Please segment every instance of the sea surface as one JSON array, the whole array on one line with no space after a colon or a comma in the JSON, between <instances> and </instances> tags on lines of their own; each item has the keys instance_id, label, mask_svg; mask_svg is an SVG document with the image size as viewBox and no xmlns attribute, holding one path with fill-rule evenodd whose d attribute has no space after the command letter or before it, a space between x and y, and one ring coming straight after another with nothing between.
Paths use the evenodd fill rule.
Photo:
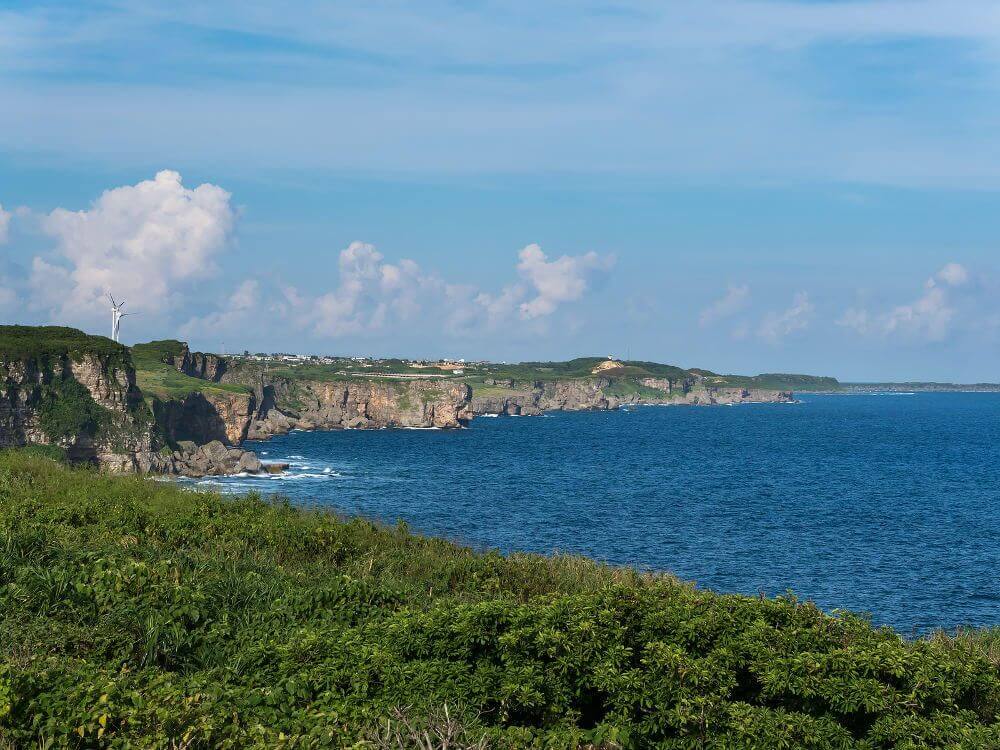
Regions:
<instances>
[{"instance_id":1,"label":"sea surface","mask_svg":"<svg viewBox=\"0 0 1000 750\"><path fill-rule=\"evenodd\" d=\"M892 625L908 636L938 627L1000 625L1000 393L923 393L910 395L803 395L797 404L724 407L642 407L630 412L553 413L542 417L476 418L469 429L299 432L246 446L268 460L290 461L292 470L282 478L236 477L203 481L233 492L282 493L296 503L390 522L404 519L413 530L486 549L575 552L612 563L666 571L715 591L775 595L791 590L829 610L841 608L870 613L874 623Z\"/></svg>"}]
</instances>

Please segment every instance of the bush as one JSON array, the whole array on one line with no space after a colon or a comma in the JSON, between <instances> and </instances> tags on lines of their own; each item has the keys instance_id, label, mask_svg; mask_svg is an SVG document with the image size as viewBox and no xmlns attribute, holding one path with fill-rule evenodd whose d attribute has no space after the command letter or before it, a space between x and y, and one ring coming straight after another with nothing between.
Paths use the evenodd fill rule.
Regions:
<instances>
[{"instance_id":1,"label":"bush","mask_svg":"<svg viewBox=\"0 0 1000 750\"><path fill-rule=\"evenodd\" d=\"M73 378L69 377L64 379L56 379L46 388L39 410L40 426L50 440L59 441L84 434L94 437L100 428L109 422L110 412L95 402L86 387Z\"/></svg>"},{"instance_id":2,"label":"bush","mask_svg":"<svg viewBox=\"0 0 1000 750\"><path fill-rule=\"evenodd\" d=\"M359 520L349 521L251 497L230 499L134 478L113 478L16 452L0 454L0 746L155 748L281 748L406 746L423 732L453 739L455 746L537 748L983 748L999 746L1000 680L995 659L996 635L971 633L911 642L852 615L833 617L793 598L764 599L712 594L663 576L601 566L580 558L482 553Z\"/></svg>"}]
</instances>

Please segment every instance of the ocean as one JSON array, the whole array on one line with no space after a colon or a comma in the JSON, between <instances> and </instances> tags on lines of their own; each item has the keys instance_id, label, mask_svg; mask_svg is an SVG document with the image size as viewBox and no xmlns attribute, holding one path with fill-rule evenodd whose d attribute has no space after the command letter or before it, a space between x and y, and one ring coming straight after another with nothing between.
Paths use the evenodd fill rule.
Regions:
<instances>
[{"instance_id":1,"label":"ocean","mask_svg":"<svg viewBox=\"0 0 1000 750\"><path fill-rule=\"evenodd\" d=\"M828 610L839 608L870 614L872 620L913 636L938 627L1000 625L1000 393L920 393L908 395L802 395L798 404L721 407L641 407L632 411L553 413L540 417L476 418L468 429L298 432L246 446L266 460L290 461L292 470L281 478L227 477L196 482L231 492L280 493L296 504L393 523L403 519L412 530L484 549L577 553L610 563L668 572L717 592L776 595L791 592Z\"/></svg>"}]
</instances>

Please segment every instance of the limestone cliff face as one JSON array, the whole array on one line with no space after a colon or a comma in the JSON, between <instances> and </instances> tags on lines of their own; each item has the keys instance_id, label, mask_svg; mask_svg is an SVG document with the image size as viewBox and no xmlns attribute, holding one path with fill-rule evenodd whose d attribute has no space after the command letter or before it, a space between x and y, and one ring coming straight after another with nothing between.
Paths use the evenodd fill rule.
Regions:
<instances>
[{"instance_id":1,"label":"limestone cliff face","mask_svg":"<svg viewBox=\"0 0 1000 750\"><path fill-rule=\"evenodd\" d=\"M187 344L183 344L181 352L169 358L168 364L172 364L177 370L189 376L214 382L220 382L227 369L226 360L218 355L198 352L191 352Z\"/></svg>"},{"instance_id":2,"label":"limestone cliff face","mask_svg":"<svg viewBox=\"0 0 1000 750\"><path fill-rule=\"evenodd\" d=\"M632 404L720 405L744 403L771 403L792 402L795 396L789 391L707 386L700 377L682 379L646 378L634 380L613 379L600 377L535 382L492 381L482 395L473 394L472 411L477 414L535 415L545 411L609 410Z\"/></svg>"},{"instance_id":3,"label":"limestone cliff face","mask_svg":"<svg viewBox=\"0 0 1000 750\"><path fill-rule=\"evenodd\" d=\"M261 387L261 406L247 433L248 439L261 439L295 429L375 429L388 427L439 428L455 428L463 426L473 417L470 405L471 389L463 383L414 382L365 380L328 382L282 379Z\"/></svg>"},{"instance_id":4,"label":"limestone cliff face","mask_svg":"<svg viewBox=\"0 0 1000 750\"><path fill-rule=\"evenodd\" d=\"M65 449L68 457L74 460L96 463L113 472L148 470L156 461L152 421L136 385L134 370L127 358L117 354L84 353L4 358L0 367L3 389L0 399L0 446L19 446L31 444L57 445ZM56 415L47 421L46 413Z\"/></svg>"},{"instance_id":5,"label":"limestone cliff face","mask_svg":"<svg viewBox=\"0 0 1000 750\"><path fill-rule=\"evenodd\" d=\"M257 414L258 400L254 393L194 392L180 399L154 400L153 409L157 423L162 433L170 442L191 441L200 445L216 440L228 445L238 445L246 439L249 426Z\"/></svg>"}]
</instances>

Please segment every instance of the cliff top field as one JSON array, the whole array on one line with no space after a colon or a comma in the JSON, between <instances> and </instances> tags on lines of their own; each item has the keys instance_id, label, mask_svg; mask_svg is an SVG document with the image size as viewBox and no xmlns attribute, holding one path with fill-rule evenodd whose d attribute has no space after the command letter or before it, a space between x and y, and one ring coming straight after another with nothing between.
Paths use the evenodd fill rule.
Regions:
<instances>
[{"instance_id":1,"label":"cliff top field","mask_svg":"<svg viewBox=\"0 0 1000 750\"><path fill-rule=\"evenodd\" d=\"M162 398L181 398L193 392L217 391L222 392L247 392L243 385L213 382L190 376L180 371L172 364L168 364L168 358L179 356L187 349L185 343L175 340L160 340L131 346L132 361L135 367L137 384L144 393Z\"/></svg>"},{"instance_id":2,"label":"cliff top field","mask_svg":"<svg viewBox=\"0 0 1000 750\"><path fill-rule=\"evenodd\" d=\"M840 387L836 378L795 374L773 373L753 376L723 375L699 368L684 369L677 366L645 361L620 361L616 366L605 369L597 369L610 360L603 357L583 357L567 361L541 362L527 362L515 364L488 364L480 368L481 375L491 378L522 380L549 380L587 378L597 375L610 378L651 378L682 379L696 377L701 378L706 384L722 387L738 387L786 390L835 390Z\"/></svg>"},{"instance_id":3,"label":"cliff top field","mask_svg":"<svg viewBox=\"0 0 1000 750\"><path fill-rule=\"evenodd\" d=\"M910 642L848 614L834 618L791 598L769 599L716 595L666 577L607 567L580 558L480 553L397 529L295 509L284 503L181 490L172 485L69 468L29 451L0 452L0 747L177 748L445 747L464 747L641 748L980 748L1000 746L1000 677L996 635L990 630Z\"/></svg>"},{"instance_id":4,"label":"cliff top field","mask_svg":"<svg viewBox=\"0 0 1000 750\"><path fill-rule=\"evenodd\" d=\"M338 381L364 379L367 375L391 379L392 375L411 376L432 375L444 379L462 380L475 387L482 387L484 379L508 379L523 382L587 379L599 376L611 379L659 378L679 380L697 378L709 385L721 387L739 387L784 390L838 390L841 386L835 378L796 374L772 373L753 376L723 375L697 368L685 369L672 365L643 361L616 362L614 367L598 369L609 360L603 357L582 357L567 361L508 363L478 362L458 365L459 373L437 367L415 367L408 360L392 359L370 360L362 365L344 357L332 363L318 363L312 362L292 363L277 361L267 364L267 372L272 377L282 377L292 380ZM234 358L232 366L236 372L255 373L263 371L264 364Z\"/></svg>"},{"instance_id":5,"label":"cliff top field","mask_svg":"<svg viewBox=\"0 0 1000 750\"><path fill-rule=\"evenodd\" d=\"M3 325L0 329L0 356L9 360L33 357L62 356L74 354L89 353L100 355L124 355L127 351L126 347L103 336L89 335L75 328L56 326L37 326Z\"/></svg>"}]
</instances>

